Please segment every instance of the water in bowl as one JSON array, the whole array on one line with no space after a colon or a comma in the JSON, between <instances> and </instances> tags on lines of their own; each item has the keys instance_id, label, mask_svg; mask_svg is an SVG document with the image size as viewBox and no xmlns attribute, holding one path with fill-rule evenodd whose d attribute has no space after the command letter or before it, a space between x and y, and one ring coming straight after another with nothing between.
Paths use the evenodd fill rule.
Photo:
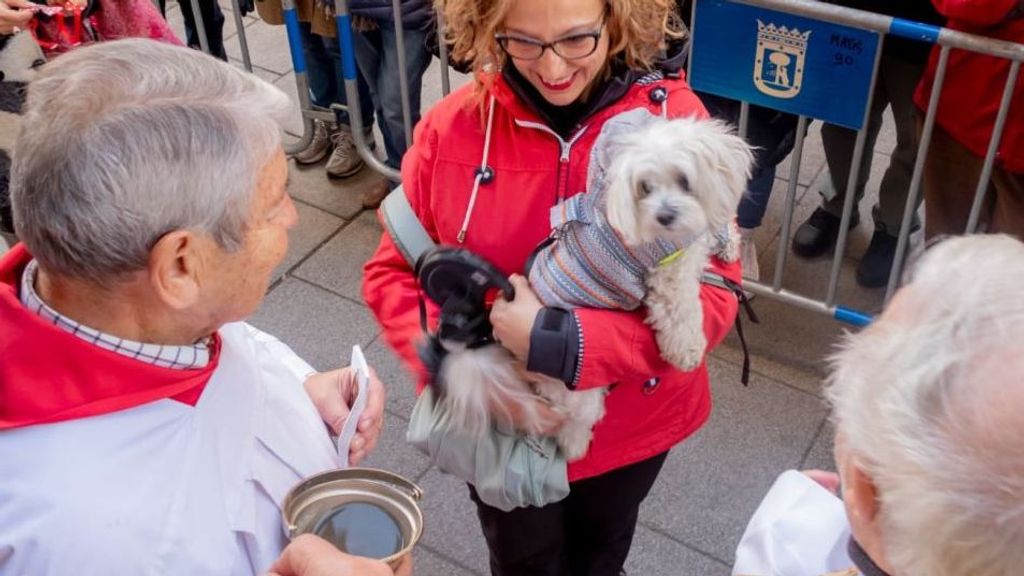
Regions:
<instances>
[{"instance_id":1,"label":"water in bowl","mask_svg":"<svg viewBox=\"0 0 1024 576\"><path fill-rule=\"evenodd\" d=\"M399 524L389 512L373 504L364 502L349 502L338 507L318 522L312 532L330 542L341 550L350 554L371 558L380 559L390 556L405 547Z\"/></svg>"}]
</instances>

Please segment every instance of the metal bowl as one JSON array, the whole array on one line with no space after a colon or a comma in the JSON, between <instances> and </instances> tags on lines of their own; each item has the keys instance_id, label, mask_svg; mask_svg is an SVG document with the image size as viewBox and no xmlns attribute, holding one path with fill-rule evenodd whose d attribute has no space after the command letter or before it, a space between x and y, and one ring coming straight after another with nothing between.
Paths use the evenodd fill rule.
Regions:
<instances>
[{"instance_id":1,"label":"metal bowl","mask_svg":"<svg viewBox=\"0 0 1024 576\"><path fill-rule=\"evenodd\" d=\"M367 468L350 468L341 470L332 470L309 477L291 489L284 500L282 511L289 538L293 539L301 534L314 532L319 523L347 503L359 502L374 505L388 514L396 523L402 538L402 548L389 556L380 559L395 569L412 549L421 537L423 528L423 517L417 502L422 498L423 492L416 484L398 475L382 470Z\"/></svg>"}]
</instances>

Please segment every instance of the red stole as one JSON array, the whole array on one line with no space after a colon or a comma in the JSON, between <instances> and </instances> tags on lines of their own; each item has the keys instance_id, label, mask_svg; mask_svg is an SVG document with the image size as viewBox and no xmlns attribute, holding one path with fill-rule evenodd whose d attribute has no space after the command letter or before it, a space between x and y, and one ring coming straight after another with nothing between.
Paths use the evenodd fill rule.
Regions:
<instances>
[{"instance_id":1,"label":"red stole","mask_svg":"<svg viewBox=\"0 0 1024 576\"><path fill-rule=\"evenodd\" d=\"M50 323L22 305L19 296L21 274L32 258L23 245L19 244L0 257L0 430L71 420L120 411L169 397L194 407L218 364L221 342L217 333L212 337L210 361L204 368L183 370L160 367L98 347Z\"/></svg>"}]
</instances>

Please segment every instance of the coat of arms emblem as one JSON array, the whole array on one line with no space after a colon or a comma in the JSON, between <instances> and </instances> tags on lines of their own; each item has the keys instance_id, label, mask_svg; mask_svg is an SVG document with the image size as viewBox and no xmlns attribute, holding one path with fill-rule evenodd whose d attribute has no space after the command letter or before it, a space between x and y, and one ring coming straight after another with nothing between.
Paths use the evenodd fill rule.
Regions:
<instances>
[{"instance_id":1,"label":"coat of arms emblem","mask_svg":"<svg viewBox=\"0 0 1024 576\"><path fill-rule=\"evenodd\" d=\"M784 26L779 27L772 23L765 24L758 19L758 40L753 73L754 84L759 91L767 95L780 98L792 98L798 95L801 90L807 45L811 31L801 32L795 28L788 29Z\"/></svg>"}]
</instances>

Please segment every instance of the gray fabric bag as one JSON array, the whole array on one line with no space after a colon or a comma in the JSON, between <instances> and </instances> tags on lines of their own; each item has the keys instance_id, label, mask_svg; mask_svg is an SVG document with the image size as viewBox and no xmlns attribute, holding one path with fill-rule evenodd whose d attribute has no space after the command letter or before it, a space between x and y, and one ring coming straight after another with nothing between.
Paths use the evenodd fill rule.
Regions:
<instances>
[{"instance_id":1,"label":"gray fabric bag","mask_svg":"<svg viewBox=\"0 0 1024 576\"><path fill-rule=\"evenodd\" d=\"M452 428L448 414L442 405L438 404L433 390L428 387L419 396L412 411L406 437L408 442L429 456L439 469L472 484L483 502L504 511L527 506L542 506L565 499L569 492L566 461L553 438L527 436L512 430L492 429L490 433L480 438L471 437ZM435 245L414 213L402 188L398 187L390 193L380 207L387 232L412 268L419 256Z\"/></svg>"}]
</instances>

